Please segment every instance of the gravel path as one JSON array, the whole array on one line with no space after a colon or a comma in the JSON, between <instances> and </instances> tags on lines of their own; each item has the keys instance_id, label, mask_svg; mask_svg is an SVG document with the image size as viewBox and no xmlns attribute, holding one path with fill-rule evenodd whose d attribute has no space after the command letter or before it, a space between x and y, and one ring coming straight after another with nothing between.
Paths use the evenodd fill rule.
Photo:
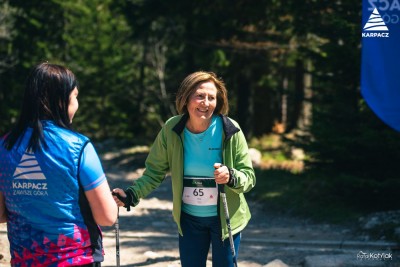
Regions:
<instances>
[{"instance_id":1,"label":"gravel path","mask_svg":"<svg viewBox=\"0 0 400 267\"><path fill-rule=\"evenodd\" d=\"M313 224L306 220L301 220L284 216L279 216L265 212L259 203L249 202L252 213L252 220L243 233L238 262L239 266L254 267L264 266L278 258L288 266L303 266L306 256L347 253L352 253L355 258L360 250L367 248L365 243L348 228L324 224ZM120 240L121 266L132 266L173 267L180 266L178 249L178 236L175 224L172 220L172 198L170 178L166 178L162 185L145 199L141 200L140 204L129 212L122 208L120 210ZM115 171L111 168L108 172L111 187L120 187L124 188L140 175L143 169L138 169L134 172L127 172ZM107 254L104 266L115 266L115 232L113 227L104 229L106 250ZM211 267L210 260L206 267Z\"/></svg>"}]
</instances>

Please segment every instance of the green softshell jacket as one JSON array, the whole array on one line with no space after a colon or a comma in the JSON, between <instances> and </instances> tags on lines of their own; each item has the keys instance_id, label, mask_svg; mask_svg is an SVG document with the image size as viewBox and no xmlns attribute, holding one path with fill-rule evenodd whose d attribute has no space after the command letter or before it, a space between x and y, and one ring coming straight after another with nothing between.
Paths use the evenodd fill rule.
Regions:
<instances>
[{"instance_id":1,"label":"green softshell jacket","mask_svg":"<svg viewBox=\"0 0 400 267\"><path fill-rule=\"evenodd\" d=\"M184 160L183 149L183 132L189 115L179 115L171 118L167 121L158 134L151 148L145 163L146 168L142 177L135 181L134 185L128 187L125 191L131 199L131 205L135 206L139 203L139 199L147 196L162 183L167 172L171 173L173 197L173 218L177 225L179 233L182 235L180 222L183 186L183 164ZM232 234L236 234L245 228L251 216L244 194L252 189L255 185L256 179L249 154L246 139L237 122L223 115L220 115L223 121L224 138L223 145L223 164L232 169L233 178L235 181L233 188L225 185L225 189L231 225ZM221 201L218 201L219 210L222 232L222 239L227 238L229 234Z\"/></svg>"}]
</instances>

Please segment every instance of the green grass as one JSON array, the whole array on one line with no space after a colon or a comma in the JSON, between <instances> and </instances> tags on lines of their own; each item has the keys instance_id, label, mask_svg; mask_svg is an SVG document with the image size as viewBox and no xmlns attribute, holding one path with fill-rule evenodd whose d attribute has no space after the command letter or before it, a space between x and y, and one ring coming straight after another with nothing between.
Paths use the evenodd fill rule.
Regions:
<instances>
[{"instance_id":1,"label":"green grass","mask_svg":"<svg viewBox=\"0 0 400 267\"><path fill-rule=\"evenodd\" d=\"M257 185L248 196L263 203L264 209L307 218L320 222L339 223L346 223L355 220L361 216L372 212L395 209L399 209L400 205L397 200L396 188L398 189L400 184L399 181L391 181L383 183L368 180L360 178L331 172L315 171L308 171L301 173L295 173L285 170L266 170L256 169Z\"/></svg>"}]
</instances>

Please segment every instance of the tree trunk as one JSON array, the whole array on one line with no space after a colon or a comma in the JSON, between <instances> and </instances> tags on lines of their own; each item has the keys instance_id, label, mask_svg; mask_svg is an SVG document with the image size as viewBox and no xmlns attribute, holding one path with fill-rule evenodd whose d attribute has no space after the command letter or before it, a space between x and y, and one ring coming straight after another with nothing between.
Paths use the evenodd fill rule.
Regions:
<instances>
[{"instance_id":1,"label":"tree trunk","mask_svg":"<svg viewBox=\"0 0 400 267\"><path fill-rule=\"evenodd\" d=\"M305 133L309 133L310 127L312 123L312 76L311 72L312 68L312 64L311 60L307 60L306 63L306 68L304 74L304 86L303 99L302 108L300 116L298 120L298 127L301 131Z\"/></svg>"}]
</instances>

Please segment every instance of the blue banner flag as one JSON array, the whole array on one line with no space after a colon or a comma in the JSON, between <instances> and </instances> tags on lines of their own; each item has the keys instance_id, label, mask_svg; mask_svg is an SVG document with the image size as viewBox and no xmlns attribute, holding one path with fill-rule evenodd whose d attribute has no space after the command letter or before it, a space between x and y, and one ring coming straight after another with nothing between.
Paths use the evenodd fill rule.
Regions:
<instances>
[{"instance_id":1,"label":"blue banner flag","mask_svg":"<svg viewBox=\"0 0 400 267\"><path fill-rule=\"evenodd\" d=\"M363 0L362 15L362 50L361 83L361 92L369 107L376 113L379 118L395 130L400 131L400 4L400 0Z\"/></svg>"}]
</instances>

